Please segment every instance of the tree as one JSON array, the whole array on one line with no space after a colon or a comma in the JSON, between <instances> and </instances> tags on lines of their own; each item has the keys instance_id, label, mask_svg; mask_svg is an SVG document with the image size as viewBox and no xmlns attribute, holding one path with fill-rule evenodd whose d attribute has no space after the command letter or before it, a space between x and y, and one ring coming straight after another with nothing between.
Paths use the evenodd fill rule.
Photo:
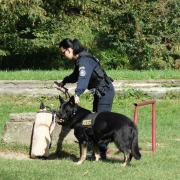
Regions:
<instances>
[{"instance_id":1,"label":"tree","mask_svg":"<svg viewBox=\"0 0 180 180\"><path fill-rule=\"evenodd\" d=\"M0 61L3 60L4 68L12 66L11 69L24 68L43 68L47 69L58 68L56 69L69 67L65 61L60 61L62 58L59 53L58 44L63 38L70 37L71 39L78 38L83 44L91 49L98 56L103 59L103 66L109 68L153 69L176 68L180 68L179 44L180 40L180 32L179 28L180 20L180 2L177 0L148 0L144 1L138 0L60 0L8 0L0 0L0 55Z\"/></svg>"}]
</instances>

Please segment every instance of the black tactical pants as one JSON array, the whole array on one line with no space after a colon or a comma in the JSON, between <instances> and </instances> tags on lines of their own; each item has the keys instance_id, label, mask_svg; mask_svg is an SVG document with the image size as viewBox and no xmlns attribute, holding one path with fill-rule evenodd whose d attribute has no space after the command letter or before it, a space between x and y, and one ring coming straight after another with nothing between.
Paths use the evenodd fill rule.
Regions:
<instances>
[{"instance_id":1,"label":"black tactical pants","mask_svg":"<svg viewBox=\"0 0 180 180\"><path fill-rule=\"evenodd\" d=\"M106 92L105 94L102 94L100 98L95 94L94 96L93 107L93 112L100 112L107 111L111 111L114 97L115 93L114 88L112 84L111 83L109 88L107 87L104 88Z\"/></svg>"}]
</instances>

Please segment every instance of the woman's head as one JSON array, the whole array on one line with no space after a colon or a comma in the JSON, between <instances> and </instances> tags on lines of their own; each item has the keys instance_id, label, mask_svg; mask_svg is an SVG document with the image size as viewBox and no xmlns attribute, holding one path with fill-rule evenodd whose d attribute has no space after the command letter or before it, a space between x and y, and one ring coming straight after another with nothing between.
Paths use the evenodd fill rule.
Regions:
<instances>
[{"instance_id":1,"label":"woman's head","mask_svg":"<svg viewBox=\"0 0 180 180\"><path fill-rule=\"evenodd\" d=\"M63 54L64 55L69 59L71 60L72 59L76 59L79 53L85 50L85 49L80 42L76 39L72 40L68 38L64 39L60 42L59 47L61 51Z\"/></svg>"}]
</instances>

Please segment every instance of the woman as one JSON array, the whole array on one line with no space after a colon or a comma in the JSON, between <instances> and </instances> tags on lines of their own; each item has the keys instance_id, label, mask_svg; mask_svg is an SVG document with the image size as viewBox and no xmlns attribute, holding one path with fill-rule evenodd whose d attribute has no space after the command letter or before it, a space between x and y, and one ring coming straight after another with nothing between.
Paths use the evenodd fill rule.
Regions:
<instances>
[{"instance_id":1,"label":"woman","mask_svg":"<svg viewBox=\"0 0 180 180\"><path fill-rule=\"evenodd\" d=\"M66 38L61 41L59 45L60 50L65 57L70 60L75 60L75 64L74 71L69 76L65 77L61 83L59 83L59 86L62 87L67 83L76 83L77 81L77 84L74 95L75 103L79 103L80 101L79 97L86 89L90 90L94 97L93 106L93 112L111 111L115 92L114 89L111 78L108 77L102 68L99 63L99 60L94 56L89 53L87 49L84 48L80 42L76 39L72 40L68 38ZM104 144L99 146L101 158L106 159L107 144Z\"/></svg>"}]
</instances>

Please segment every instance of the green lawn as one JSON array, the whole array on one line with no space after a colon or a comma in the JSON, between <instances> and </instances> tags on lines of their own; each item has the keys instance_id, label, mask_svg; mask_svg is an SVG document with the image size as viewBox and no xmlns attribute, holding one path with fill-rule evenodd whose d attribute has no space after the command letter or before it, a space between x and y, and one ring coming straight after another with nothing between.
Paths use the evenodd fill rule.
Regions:
<instances>
[{"instance_id":1,"label":"green lawn","mask_svg":"<svg viewBox=\"0 0 180 180\"><path fill-rule=\"evenodd\" d=\"M115 80L140 80L159 79L180 79L180 71L178 70L149 70L145 71L145 70L140 71L136 70L133 71L129 70L109 70L108 69L107 74ZM71 70L60 70L42 71L38 70L34 71L30 70L23 70L21 71L0 71L0 80L45 80L55 80L62 79L67 75L68 75L73 71Z\"/></svg>"},{"instance_id":2,"label":"green lawn","mask_svg":"<svg viewBox=\"0 0 180 180\"><path fill-rule=\"evenodd\" d=\"M94 162L87 160L82 165L78 166L73 163L77 161L79 154L78 145L76 144L70 145L64 144L61 151L58 151L59 159L53 159L44 161L40 160L20 160L0 158L0 180L39 180L43 179L52 180L62 179L67 180L75 179L102 180L110 180L108 179L117 180L169 180L180 179L179 165L180 153L180 135L179 131L180 127L180 113L179 109L180 105L180 98L179 93L172 95L170 94L161 99L156 99L156 115L157 119L156 126L157 141L156 152L154 154L142 152L142 158L138 161L133 159L128 167L121 167L122 159L109 159L104 162ZM58 97L43 97L39 98L33 97L28 97L21 95L9 95L0 95L0 115L1 119L0 124L0 137L2 137L3 129L6 121L8 121L10 113L33 112L37 112L41 98L47 106L51 104L55 107L59 106ZM141 150L146 151L151 150L151 105L139 107L138 125L139 137L139 145ZM131 94L124 95L117 93L114 101L113 110L114 112L118 112L126 115L133 119L134 111L134 103L147 100L153 98L138 92L135 94ZM169 71L161 72L152 71L148 76L148 72L137 72L136 78L142 73L142 77L151 78L156 75L161 79L168 78L166 79L180 78L179 72L174 72L174 70L166 74ZM19 145L10 145L4 144L1 140L0 145L0 151L11 151L22 152L28 154L30 148ZM92 97L84 93L81 98L81 103L80 105L90 110L92 106ZM118 79L134 79L130 71L122 73L120 70L122 77ZM61 73L57 74L52 74L50 79L61 79ZM7 72L9 79L13 79L13 73L22 73L20 72ZM36 76L25 75L24 79L35 79ZM56 147L50 148L50 153L54 153L56 151ZM4 80L6 75L1 76L3 72L1 70L0 75ZM44 73L45 79L49 76ZM115 147L112 143L108 146ZM19 74L17 79L21 78ZM37 76L41 74L40 71ZM31 75L32 71L29 71Z\"/></svg>"},{"instance_id":3,"label":"green lawn","mask_svg":"<svg viewBox=\"0 0 180 180\"><path fill-rule=\"evenodd\" d=\"M130 166L125 168L121 167L122 159L119 160L115 159L109 159L105 162L94 163L88 160L82 165L78 166L73 163L78 160L77 159L79 152L77 144L73 145L64 145L61 151L58 152L60 159L46 160L47 161L37 160L29 160L31 161L24 160L6 159L0 158L0 165L1 179L7 180L14 179L36 180L41 179L114 179L145 179L180 179L179 166L179 160L180 156L179 154L180 146L179 131L180 127L179 123L180 117L179 109L180 105L180 101L175 100L157 100L156 104L157 112L157 145L155 154L143 153L140 161L132 159ZM39 107L39 99L13 95L6 95L4 96L0 96L1 105L0 106L1 120L0 129L1 135L5 123L9 118L9 113L32 112L36 112ZM151 106L147 105L139 108L139 117L138 121L139 137L139 145L141 150L151 150ZM127 98L119 100L117 96L114 103L113 111L122 113L132 118L133 118L134 107L133 103L141 101L141 99L134 99L133 97L126 99ZM21 151L28 154L28 147L13 145L6 145L1 142L0 147L1 151ZM81 105L87 108L91 109L91 98L84 95L81 101ZM59 103L57 98L46 99L44 99L46 105L51 104L57 107ZM54 153L56 149L54 146L49 152ZM145 101L149 97L143 97ZM114 147L112 143L109 147ZM77 158L72 158L74 154ZM64 157L63 154L69 154Z\"/></svg>"}]
</instances>

